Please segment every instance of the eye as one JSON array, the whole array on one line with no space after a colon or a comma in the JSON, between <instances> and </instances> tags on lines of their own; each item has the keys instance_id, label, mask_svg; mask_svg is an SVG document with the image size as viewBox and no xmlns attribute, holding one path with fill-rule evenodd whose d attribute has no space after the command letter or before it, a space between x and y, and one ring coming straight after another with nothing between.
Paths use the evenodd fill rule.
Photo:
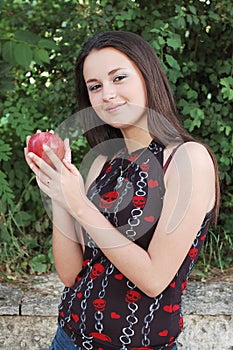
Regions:
<instances>
[{"instance_id":1,"label":"eye","mask_svg":"<svg viewBox=\"0 0 233 350\"><path fill-rule=\"evenodd\" d=\"M101 86L100 84L94 84L96 85L88 86L88 90L92 92L97 90L102 87Z\"/></svg>"},{"instance_id":2,"label":"eye","mask_svg":"<svg viewBox=\"0 0 233 350\"><path fill-rule=\"evenodd\" d=\"M119 82L125 79L127 76L126 74L121 74L117 76L112 80L115 82Z\"/></svg>"}]
</instances>

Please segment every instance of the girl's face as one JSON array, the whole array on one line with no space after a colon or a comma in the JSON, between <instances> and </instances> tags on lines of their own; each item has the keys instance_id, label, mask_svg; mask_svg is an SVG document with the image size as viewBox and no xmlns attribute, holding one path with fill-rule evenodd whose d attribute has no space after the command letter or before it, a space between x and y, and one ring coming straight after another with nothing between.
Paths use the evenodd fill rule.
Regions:
<instances>
[{"instance_id":1,"label":"girl's face","mask_svg":"<svg viewBox=\"0 0 233 350\"><path fill-rule=\"evenodd\" d=\"M122 52L110 47L91 51L84 62L83 75L86 83L90 101L93 108L99 117L106 123L118 128L124 129L135 127L147 128L147 121L146 110L147 98L145 82L140 71L134 63Z\"/></svg>"}]
</instances>

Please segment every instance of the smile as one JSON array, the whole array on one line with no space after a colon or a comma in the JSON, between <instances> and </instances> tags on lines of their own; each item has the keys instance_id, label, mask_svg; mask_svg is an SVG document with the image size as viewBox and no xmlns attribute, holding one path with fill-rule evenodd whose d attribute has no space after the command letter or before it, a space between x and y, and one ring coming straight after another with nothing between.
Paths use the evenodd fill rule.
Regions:
<instances>
[{"instance_id":1,"label":"smile","mask_svg":"<svg viewBox=\"0 0 233 350\"><path fill-rule=\"evenodd\" d=\"M122 106L126 105L126 102L124 102L122 103L114 104L110 105L106 108L105 109L106 112L111 113L119 110Z\"/></svg>"}]
</instances>

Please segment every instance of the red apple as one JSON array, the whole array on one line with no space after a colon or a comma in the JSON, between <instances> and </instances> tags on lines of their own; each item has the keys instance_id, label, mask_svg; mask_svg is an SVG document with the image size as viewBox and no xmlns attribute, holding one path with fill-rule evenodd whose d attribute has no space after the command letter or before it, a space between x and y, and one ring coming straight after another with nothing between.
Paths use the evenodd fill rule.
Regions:
<instances>
[{"instance_id":1,"label":"red apple","mask_svg":"<svg viewBox=\"0 0 233 350\"><path fill-rule=\"evenodd\" d=\"M43 149L43 145L45 145L49 146L58 157L61 161L64 157L65 151L64 144L63 140L57 135L50 132L38 132L31 136L29 140L28 147L28 152L32 152L34 153L45 161L51 166L53 166L53 164Z\"/></svg>"}]
</instances>

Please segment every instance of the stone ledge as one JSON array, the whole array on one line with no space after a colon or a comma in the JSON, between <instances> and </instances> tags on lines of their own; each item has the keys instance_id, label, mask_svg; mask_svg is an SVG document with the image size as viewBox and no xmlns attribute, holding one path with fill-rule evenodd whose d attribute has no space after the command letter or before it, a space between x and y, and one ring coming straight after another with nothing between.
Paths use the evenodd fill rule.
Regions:
<instances>
[{"instance_id":1,"label":"stone ledge","mask_svg":"<svg viewBox=\"0 0 233 350\"><path fill-rule=\"evenodd\" d=\"M0 349L13 349L47 350L56 330L57 320L57 308L60 300L60 296L63 286L56 275L50 275L37 278L37 283L29 286L26 290L7 285L0 285ZM185 324L184 330L179 338L179 348L183 350L233 350L233 282L222 282L205 283L197 282L190 282L183 298L183 309Z\"/></svg>"}]
</instances>

